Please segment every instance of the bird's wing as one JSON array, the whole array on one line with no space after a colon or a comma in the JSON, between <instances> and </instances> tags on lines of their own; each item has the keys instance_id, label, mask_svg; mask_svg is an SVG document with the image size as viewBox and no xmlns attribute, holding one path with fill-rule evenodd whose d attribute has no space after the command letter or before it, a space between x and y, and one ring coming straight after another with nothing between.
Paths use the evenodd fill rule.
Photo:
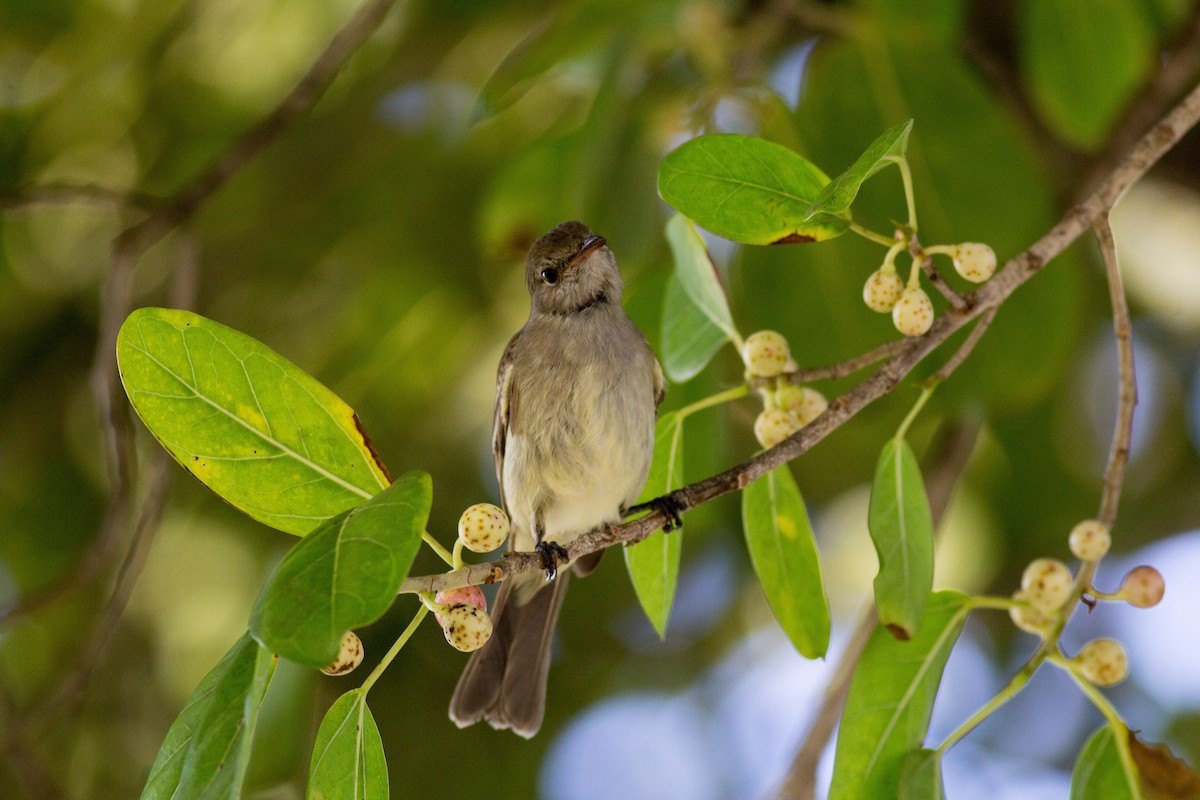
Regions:
<instances>
[{"instance_id":1,"label":"bird's wing","mask_svg":"<svg viewBox=\"0 0 1200 800\"><path fill-rule=\"evenodd\" d=\"M664 375L659 361L652 355L653 370L654 376L654 383L655 401L656 407L662 404L665 394L666 388Z\"/></svg>"},{"instance_id":2,"label":"bird's wing","mask_svg":"<svg viewBox=\"0 0 1200 800\"><path fill-rule=\"evenodd\" d=\"M501 507L508 512L504 485L504 460L508 432L513 423L516 405L516 389L513 379L514 353L515 345L520 335L519 331L509 342L499 363L497 375L497 387L494 411L492 448L499 489Z\"/></svg>"}]
</instances>

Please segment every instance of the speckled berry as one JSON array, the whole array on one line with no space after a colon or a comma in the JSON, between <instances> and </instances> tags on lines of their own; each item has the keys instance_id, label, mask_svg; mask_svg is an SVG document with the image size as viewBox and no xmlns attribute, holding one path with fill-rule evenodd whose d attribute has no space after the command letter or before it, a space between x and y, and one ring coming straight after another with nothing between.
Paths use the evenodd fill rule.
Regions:
<instances>
[{"instance_id":1,"label":"speckled berry","mask_svg":"<svg viewBox=\"0 0 1200 800\"><path fill-rule=\"evenodd\" d=\"M480 649L491 636L493 627L491 619L486 612L477 606L469 603L456 603L442 612L442 628L447 642L460 651L471 652Z\"/></svg>"},{"instance_id":2,"label":"speckled berry","mask_svg":"<svg viewBox=\"0 0 1200 800\"><path fill-rule=\"evenodd\" d=\"M767 409L759 414L754 425L754 432L760 444L765 448L770 448L787 438L798 428L792 416L782 409Z\"/></svg>"},{"instance_id":3,"label":"speckled berry","mask_svg":"<svg viewBox=\"0 0 1200 800\"><path fill-rule=\"evenodd\" d=\"M863 288L863 299L868 308L876 312L883 313L892 311L904 289L903 280L894 268L890 269L881 268L869 276Z\"/></svg>"},{"instance_id":4,"label":"speckled berry","mask_svg":"<svg viewBox=\"0 0 1200 800\"><path fill-rule=\"evenodd\" d=\"M1107 527L1098 521L1089 519L1078 523L1071 531L1069 535L1069 546L1073 554L1078 558L1084 561L1096 561L1103 557L1109 550L1111 543L1111 536Z\"/></svg>"},{"instance_id":5,"label":"speckled berry","mask_svg":"<svg viewBox=\"0 0 1200 800\"><path fill-rule=\"evenodd\" d=\"M893 323L897 330L906 336L913 337L924 335L930 328L934 318L934 312L932 303L927 293L917 285L904 290L892 310Z\"/></svg>"},{"instance_id":6,"label":"speckled berry","mask_svg":"<svg viewBox=\"0 0 1200 800\"><path fill-rule=\"evenodd\" d=\"M1111 639L1097 639L1088 643L1079 651L1074 660L1081 675L1089 681L1099 686L1111 686L1123 681L1128 674L1128 662L1126 653L1120 643Z\"/></svg>"},{"instance_id":7,"label":"speckled berry","mask_svg":"<svg viewBox=\"0 0 1200 800\"><path fill-rule=\"evenodd\" d=\"M480 503L471 506L462 513L458 525L459 537L467 549L477 553L485 553L496 549L504 542L508 535L510 527L509 519L503 510L496 506L488 503Z\"/></svg>"},{"instance_id":8,"label":"speckled berry","mask_svg":"<svg viewBox=\"0 0 1200 800\"><path fill-rule=\"evenodd\" d=\"M1157 605L1162 599L1165 593L1165 582L1160 572L1153 567L1143 565L1135 568L1125 575L1118 593L1121 598L1132 605L1139 608L1148 608Z\"/></svg>"},{"instance_id":9,"label":"speckled berry","mask_svg":"<svg viewBox=\"0 0 1200 800\"><path fill-rule=\"evenodd\" d=\"M747 369L754 377L772 377L782 374L792 363L787 341L779 332L764 330L753 334L745 340L742 355Z\"/></svg>"},{"instance_id":10,"label":"speckled berry","mask_svg":"<svg viewBox=\"0 0 1200 800\"><path fill-rule=\"evenodd\" d=\"M1037 610L1025 605L1013 606L1009 609L1010 617L1015 625L1022 630L1042 636L1048 629L1053 621L1051 617ZM1017 591L1012 596L1015 601L1029 602L1026 594L1022 591Z\"/></svg>"},{"instance_id":11,"label":"speckled berry","mask_svg":"<svg viewBox=\"0 0 1200 800\"><path fill-rule=\"evenodd\" d=\"M979 283L985 281L994 274L997 264L996 256L992 248L986 244L973 242L966 242L955 246L953 254L953 264L956 271L964 278L972 282Z\"/></svg>"},{"instance_id":12,"label":"speckled berry","mask_svg":"<svg viewBox=\"0 0 1200 800\"><path fill-rule=\"evenodd\" d=\"M337 658L328 666L321 669L322 673L332 676L338 676L350 673L362 663L364 656L364 649L360 638L352 631L348 631L343 637Z\"/></svg>"},{"instance_id":13,"label":"speckled berry","mask_svg":"<svg viewBox=\"0 0 1200 800\"><path fill-rule=\"evenodd\" d=\"M824 395L811 387L786 384L777 390L775 399L777 407L788 413L792 418L797 428L807 425L827 408L828 403Z\"/></svg>"},{"instance_id":14,"label":"speckled berry","mask_svg":"<svg viewBox=\"0 0 1200 800\"><path fill-rule=\"evenodd\" d=\"M1021 587L1027 601L1035 608L1043 612L1051 612L1061 609L1071 595L1072 579L1070 571L1064 563L1056 559L1040 558L1031 562L1023 573Z\"/></svg>"},{"instance_id":15,"label":"speckled berry","mask_svg":"<svg viewBox=\"0 0 1200 800\"><path fill-rule=\"evenodd\" d=\"M435 602L449 606L462 603L474 605L485 611L487 607L486 598L479 586L467 586L453 589L439 591L435 597ZM441 613L435 611L435 616L439 625L444 625L444 619Z\"/></svg>"}]
</instances>

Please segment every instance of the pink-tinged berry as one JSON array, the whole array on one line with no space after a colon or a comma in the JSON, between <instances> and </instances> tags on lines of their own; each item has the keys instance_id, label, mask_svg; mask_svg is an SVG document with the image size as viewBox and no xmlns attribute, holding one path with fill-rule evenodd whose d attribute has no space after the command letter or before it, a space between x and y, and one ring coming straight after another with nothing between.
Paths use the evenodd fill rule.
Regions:
<instances>
[{"instance_id":1,"label":"pink-tinged berry","mask_svg":"<svg viewBox=\"0 0 1200 800\"><path fill-rule=\"evenodd\" d=\"M1107 553L1111 544L1111 536L1107 527L1097 520L1084 520L1076 525L1069 534L1069 546L1073 554L1078 558L1084 561L1097 561Z\"/></svg>"},{"instance_id":2,"label":"pink-tinged berry","mask_svg":"<svg viewBox=\"0 0 1200 800\"><path fill-rule=\"evenodd\" d=\"M1162 599L1165 593L1165 582L1160 572L1153 567L1143 565L1135 568L1126 574L1117 593L1125 601L1138 608L1148 608L1157 605Z\"/></svg>"},{"instance_id":3,"label":"pink-tinged berry","mask_svg":"<svg viewBox=\"0 0 1200 800\"><path fill-rule=\"evenodd\" d=\"M780 409L765 409L757 418L754 425L754 432L760 444L765 448L770 448L787 438L798 428L791 415Z\"/></svg>"},{"instance_id":4,"label":"pink-tinged berry","mask_svg":"<svg viewBox=\"0 0 1200 800\"><path fill-rule=\"evenodd\" d=\"M441 625L447 642L460 651L471 652L480 649L491 636L493 628L491 619L486 612L477 606L469 603L457 603L446 609L441 615Z\"/></svg>"},{"instance_id":5,"label":"pink-tinged berry","mask_svg":"<svg viewBox=\"0 0 1200 800\"><path fill-rule=\"evenodd\" d=\"M364 649L360 638L352 631L348 631L343 638L338 656L330 665L321 669L322 673L332 676L338 676L350 673L362 663L364 656Z\"/></svg>"},{"instance_id":6,"label":"pink-tinged berry","mask_svg":"<svg viewBox=\"0 0 1200 800\"><path fill-rule=\"evenodd\" d=\"M1031 562L1023 573L1021 587L1027 602L1039 611L1052 612L1061 609L1071 595L1072 577L1068 568L1063 562L1049 558L1040 558Z\"/></svg>"},{"instance_id":7,"label":"pink-tinged berry","mask_svg":"<svg viewBox=\"0 0 1200 800\"><path fill-rule=\"evenodd\" d=\"M1035 609L1023 605L1021 606L1013 606L1009 608L1010 617L1016 626L1022 630L1042 636L1049 628L1053 621L1051 617ZM1026 594L1022 591L1017 591L1012 596L1014 600L1028 602Z\"/></svg>"},{"instance_id":8,"label":"pink-tinged berry","mask_svg":"<svg viewBox=\"0 0 1200 800\"><path fill-rule=\"evenodd\" d=\"M492 551L499 547L507 538L510 527L509 519L503 510L496 506L488 503L480 503L471 506L462 513L458 525L459 537L463 542L465 547L473 552L484 553Z\"/></svg>"},{"instance_id":9,"label":"pink-tinged berry","mask_svg":"<svg viewBox=\"0 0 1200 800\"><path fill-rule=\"evenodd\" d=\"M934 312L932 303L927 293L917 285L904 290L892 310L893 323L897 330L906 336L913 337L924 335L930 328L934 318Z\"/></svg>"},{"instance_id":10,"label":"pink-tinged berry","mask_svg":"<svg viewBox=\"0 0 1200 800\"><path fill-rule=\"evenodd\" d=\"M794 363L791 359L787 341L779 332L767 330L754 333L745 340L742 355L747 369L752 376L763 377L772 377L780 375Z\"/></svg>"},{"instance_id":11,"label":"pink-tinged berry","mask_svg":"<svg viewBox=\"0 0 1200 800\"><path fill-rule=\"evenodd\" d=\"M462 603L474 605L485 611L487 607L487 601L479 586L467 586L453 589L439 591L435 597L435 602L450 606ZM435 617L439 625L444 625L443 615L439 612L435 612Z\"/></svg>"},{"instance_id":12,"label":"pink-tinged berry","mask_svg":"<svg viewBox=\"0 0 1200 800\"><path fill-rule=\"evenodd\" d=\"M996 256L992 248L986 244L973 242L966 242L955 246L953 254L953 264L956 271L964 278L972 282L979 283L985 281L994 274L997 264Z\"/></svg>"},{"instance_id":13,"label":"pink-tinged berry","mask_svg":"<svg viewBox=\"0 0 1200 800\"><path fill-rule=\"evenodd\" d=\"M879 313L886 313L892 311L904 289L903 280L894 268L889 269L881 268L869 276L863 288L863 299L868 308Z\"/></svg>"},{"instance_id":14,"label":"pink-tinged berry","mask_svg":"<svg viewBox=\"0 0 1200 800\"><path fill-rule=\"evenodd\" d=\"M1090 682L1099 686L1112 686L1124 680L1128 674L1128 662L1126 653L1120 643L1111 639L1097 639L1086 644L1074 658L1080 674Z\"/></svg>"}]
</instances>

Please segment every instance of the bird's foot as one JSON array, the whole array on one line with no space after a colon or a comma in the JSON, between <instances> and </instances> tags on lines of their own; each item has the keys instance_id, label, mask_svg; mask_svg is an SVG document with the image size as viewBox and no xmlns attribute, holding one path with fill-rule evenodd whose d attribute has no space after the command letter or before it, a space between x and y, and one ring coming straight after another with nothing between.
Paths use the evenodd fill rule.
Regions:
<instances>
[{"instance_id":1,"label":"bird's foot","mask_svg":"<svg viewBox=\"0 0 1200 800\"><path fill-rule=\"evenodd\" d=\"M560 545L554 542L542 540L538 542L535 549L539 556L542 566L545 571L547 582L556 579L558 566L569 561L569 556L566 550Z\"/></svg>"},{"instance_id":2,"label":"bird's foot","mask_svg":"<svg viewBox=\"0 0 1200 800\"><path fill-rule=\"evenodd\" d=\"M685 504L672 493L634 506L627 510L626 514L628 515L645 511L657 511L663 514L666 519L662 528L665 533L669 533L682 527L681 513L686 510Z\"/></svg>"}]
</instances>

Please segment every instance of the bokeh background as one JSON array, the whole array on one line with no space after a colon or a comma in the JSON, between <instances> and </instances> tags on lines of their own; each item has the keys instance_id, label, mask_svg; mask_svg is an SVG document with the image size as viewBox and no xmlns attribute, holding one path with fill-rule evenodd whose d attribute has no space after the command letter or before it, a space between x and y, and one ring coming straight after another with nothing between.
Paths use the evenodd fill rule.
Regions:
<instances>
[{"instance_id":1,"label":"bokeh background","mask_svg":"<svg viewBox=\"0 0 1200 800\"><path fill-rule=\"evenodd\" d=\"M925 244L979 239L1007 258L1028 246L1151 120L1197 80L1197 6L1188 0L863 0L854 4L777 0L495 0L400 1L317 102L135 265L133 305L163 305L183 297L192 309L259 338L332 387L356 409L393 473L419 467L434 475L433 533L448 543L461 508L496 496L489 448L495 362L528 310L520 263L531 240L560 221L578 217L606 236L624 268L627 310L657 346L669 261L655 179L658 158L697 132L746 131L787 144L836 175L886 126L915 117L911 156ZM113 798L137 796L162 737L193 687L242 631L260 584L294 539L241 517L176 467L162 519L142 530L101 531L111 485L90 378L114 236L146 215L143 206L179 190L277 104L358 6L351 0L2 0L0 13L0 797ZM781 779L870 584L875 558L865 528L867 486L878 450L918 395L907 383L793 464L816 524L835 618L834 647L827 662L804 662L774 626L742 547L737 498L717 500L687 515L682 580L667 638L660 642L638 610L617 552L573 590L562 615L545 727L533 742L483 728L456 731L444 711L463 659L431 624L420 631L371 694L397 797L757 798ZM942 527L938 585L1008 595L1033 556L1067 557L1066 532L1095 511L1116 402L1116 363L1102 266L1092 245L1080 242L1008 302L971 360L939 391L911 435L921 454L948 431L976 431L975 445ZM1102 632L1127 643L1133 677L1110 694L1133 728L1200 763L1200 581L1200 138L1193 132L1121 203L1113 219L1133 309L1140 401L1114 552L1098 581L1112 589L1129 564L1152 562L1167 576L1167 599L1150 612L1105 605L1067 631L1071 648ZM897 335L861 304L860 285L883 257L881 248L847 237L815 247L739 248L711 239L741 331L780 329L807 367L839 361ZM1065 798L1071 760L1100 718L1061 676L1044 669L1025 693L954 750L945 767L953 797ZM325 707L366 672L333 680L281 663L261 721L245 796L264 800L302 797L311 740ZM995 691L1035 645L1000 614L978 615L952 657L932 736L945 735ZM689 419L686 478L698 480L753 454L752 399ZM898 179L887 171L866 186L856 217L882 231L905 212ZM737 355L726 350L701 377L668 391L668 409L740 381ZM370 667L413 610L411 597L363 633ZM156 447L136 425L141 464ZM854 380L819 385L831 397ZM417 571L439 570L423 553Z\"/></svg>"}]
</instances>

